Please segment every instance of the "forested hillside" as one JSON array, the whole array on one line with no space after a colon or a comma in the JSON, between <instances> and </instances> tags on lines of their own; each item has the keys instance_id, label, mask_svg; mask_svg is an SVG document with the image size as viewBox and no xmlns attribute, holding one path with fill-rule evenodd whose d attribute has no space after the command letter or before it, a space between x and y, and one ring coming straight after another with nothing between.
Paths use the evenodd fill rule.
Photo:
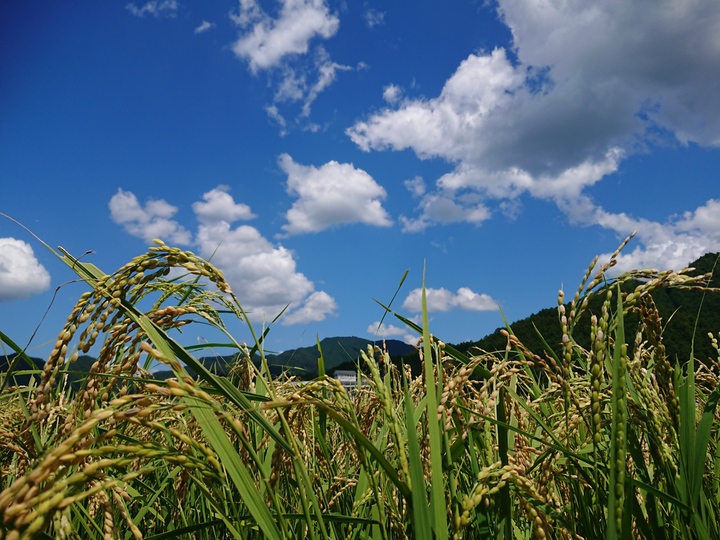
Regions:
<instances>
[{"instance_id":1,"label":"forested hillside","mask_svg":"<svg viewBox=\"0 0 720 540\"><path fill-rule=\"evenodd\" d=\"M695 358L703 361L716 354L707 333L719 334L720 330L720 296L693 290L667 289L662 288L651 294L662 318L663 340L670 361L677 359L682 363L688 360L693 347ZM562 334L557 307L551 307L511 324L512 331L532 351L544 350L543 340L559 354ZM470 354L480 350L491 352L504 350L507 341L499 329L478 341L458 344L456 349ZM591 314L600 315L602 298L595 297L591 299L585 312L577 323L577 331L573 334L579 345L589 347L589 328ZM688 266L695 268L689 275L699 275L713 272L719 253L708 253ZM625 324L629 335L634 335L637 328L637 315L630 313ZM720 286L720 268L714 272L710 284L713 288ZM641 281L631 281L622 286L623 292L631 292ZM569 297L575 291L565 291Z\"/></svg>"}]
</instances>

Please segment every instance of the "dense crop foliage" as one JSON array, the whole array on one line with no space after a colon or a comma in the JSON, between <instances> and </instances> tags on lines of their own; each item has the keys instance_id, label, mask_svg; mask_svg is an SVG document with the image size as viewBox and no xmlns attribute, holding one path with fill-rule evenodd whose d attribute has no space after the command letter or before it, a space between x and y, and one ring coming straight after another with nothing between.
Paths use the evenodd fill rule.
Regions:
<instances>
[{"instance_id":1,"label":"dense crop foliage","mask_svg":"<svg viewBox=\"0 0 720 540\"><path fill-rule=\"evenodd\" d=\"M397 316L418 331L423 373L415 378L409 369L395 367L382 349L367 350L361 360L370 376L365 385L350 393L333 379L324 377L320 350L318 379L303 384L271 378L265 362L258 368L250 359L263 352L261 335L251 350L235 341L225 325L230 317L247 320L223 275L207 261L159 242L146 253L109 275L64 253L61 258L92 287L77 303L39 377L28 386L13 386L12 373L4 376L0 407L0 527L5 538L272 538L419 538L720 538L720 457L718 446L719 350L716 336L695 336L710 343L716 354L699 362L691 355L680 364L665 353L662 320L650 294L661 287L695 291L699 297L719 291L707 287L710 275L692 276L687 272L639 271L608 278L614 259L594 272L595 260L570 303L559 294L557 322L561 332L561 354L554 352L555 343L531 350L507 331L505 350L461 353L430 335L426 312L421 327ZM178 344L179 331L191 324L212 325L227 337L222 344L242 353L228 378L213 375L193 356L198 347ZM98 347L98 358L77 392L65 382L75 358ZM589 334L578 340L576 325L594 298L602 299L598 313L590 313ZM175 379L155 381L149 369L157 361L173 370ZM639 320L631 334L624 323L629 316ZM8 336L0 335L7 348L21 352Z\"/></svg>"}]
</instances>

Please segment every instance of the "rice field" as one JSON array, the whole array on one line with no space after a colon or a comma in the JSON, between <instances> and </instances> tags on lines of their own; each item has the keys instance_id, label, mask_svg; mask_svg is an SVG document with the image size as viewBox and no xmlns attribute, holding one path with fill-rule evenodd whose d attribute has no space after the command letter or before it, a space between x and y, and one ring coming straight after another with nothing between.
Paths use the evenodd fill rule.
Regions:
<instances>
[{"instance_id":1,"label":"rice field","mask_svg":"<svg viewBox=\"0 0 720 540\"><path fill-rule=\"evenodd\" d=\"M248 320L221 271L195 255L160 242L110 275L63 252L57 254L90 286L71 312L41 373L28 387L18 387L5 375L0 408L0 528L3 538L118 539L366 539L512 539L720 539L720 456L718 444L720 350L717 335L695 337L713 342L716 358L668 358L663 343L663 325L651 295L660 286L696 290L699 295L720 293L708 286L709 275L643 270L610 277L616 256L598 268L593 260L572 299L558 294L558 323L562 330L562 353L529 349L509 331L505 350L462 354L430 333L424 299L421 326L389 311L417 331L424 373L415 378L408 368L395 366L381 348L369 349L359 361L370 376L367 384L351 392L325 374L320 350L318 379L305 383L271 378L263 353L263 335L255 335L252 348L237 342L227 329L228 319ZM215 375L197 360L203 349L179 345L178 331L192 324L213 325L239 356L228 378ZM591 314L591 348L579 347L573 332L591 297L603 298L602 310ZM75 358L94 349L98 358L78 391L66 383ZM149 368L160 362L174 371L172 380L155 380ZM638 331L628 336L623 320L631 313L639 318ZM9 336L0 333L4 346L22 353ZM620 285L640 279L632 291L622 293Z\"/></svg>"}]
</instances>

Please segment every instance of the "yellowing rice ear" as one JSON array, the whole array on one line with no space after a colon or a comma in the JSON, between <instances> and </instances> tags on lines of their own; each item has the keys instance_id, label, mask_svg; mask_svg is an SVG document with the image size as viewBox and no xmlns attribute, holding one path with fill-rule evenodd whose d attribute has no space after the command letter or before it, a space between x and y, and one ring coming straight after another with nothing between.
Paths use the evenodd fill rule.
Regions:
<instances>
[{"instance_id":1,"label":"yellowing rice ear","mask_svg":"<svg viewBox=\"0 0 720 540\"><path fill-rule=\"evenodd\" d=\"M247 323L243 309L225 290L223 275L205 260L160 242L110 276L65 254L65 259L90 286L62 328L38 390L12 389L0 394L0 514L6 538L24 538L34 534L89 538L188 535L205 540L221 535L236 538L457 538L495 536L534 538L681 538L685 536L720 538L720 525L707 516L720 515L712 448L717 448L717 403L720 399L713 362L673 373L663 341L668 322L661 319L651 294L664 287L706 290L707 277L651 270L607 277L617 253L589 281L597 261L590 266L569 305L559 293L555 338L516 336L508 324L502 349L469 356L430 335L426 305L421 326L387 309L421 336L423 375L416 377L373 349L364 354L363 365L372 382L348 394L338 382L325 377L309 382L269 379L266 361L256 369L248 347L240 346L227 331L221 317L235 315ZM171 336L193 321L213 325L246 357L228 379L213 374ZM79 392L61 384L68 359L98 347L98 357ZM162 278L174 266L216 284L216 291ZM171 365L176 379L154 381L145 369L155 360ZM253 350L263 357L261 339ZM639 324L630 330L631 312Z\"/></svg>"}]
</instances>

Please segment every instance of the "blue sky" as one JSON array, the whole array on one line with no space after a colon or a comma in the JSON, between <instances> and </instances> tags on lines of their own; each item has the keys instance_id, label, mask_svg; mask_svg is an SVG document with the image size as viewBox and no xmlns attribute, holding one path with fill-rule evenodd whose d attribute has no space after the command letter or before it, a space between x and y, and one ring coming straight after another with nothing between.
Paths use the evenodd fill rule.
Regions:
<instances>
[{"instance_id":1,"label":"blue sky","mask_svg":"<svg viewBox=\"0 0 720 540\"><path fill-rule=\"evenodd\" d=\"M631 231L638 234L620 258L619 268L679 268L706 252L720 249L720 5L714 0L603 2L530 0L475 2L338 2L330 0L50 2L6 0L0 8L0 211L14 217L52 246L59 245L110 272L144 251L154 237L213 258L258 326L289 304L286 314L270 331L267 348L279 351L313 344L316 336L355 335L372 338L383 310L372 299L389 302L405 270L411 271L394 305L409 318L418 316L417 290L426 263L432 333L451 343L480 338L503 323L497 305L512 321L554 304L559 287L572 294L593 256L611 253ZM0 329L24 346L40 324L28 351L43 356L85 286L21 227L0 218ZM404 340L409 334L399 322L388 318L380 334Z\"/></svg>"}]
</instances>

